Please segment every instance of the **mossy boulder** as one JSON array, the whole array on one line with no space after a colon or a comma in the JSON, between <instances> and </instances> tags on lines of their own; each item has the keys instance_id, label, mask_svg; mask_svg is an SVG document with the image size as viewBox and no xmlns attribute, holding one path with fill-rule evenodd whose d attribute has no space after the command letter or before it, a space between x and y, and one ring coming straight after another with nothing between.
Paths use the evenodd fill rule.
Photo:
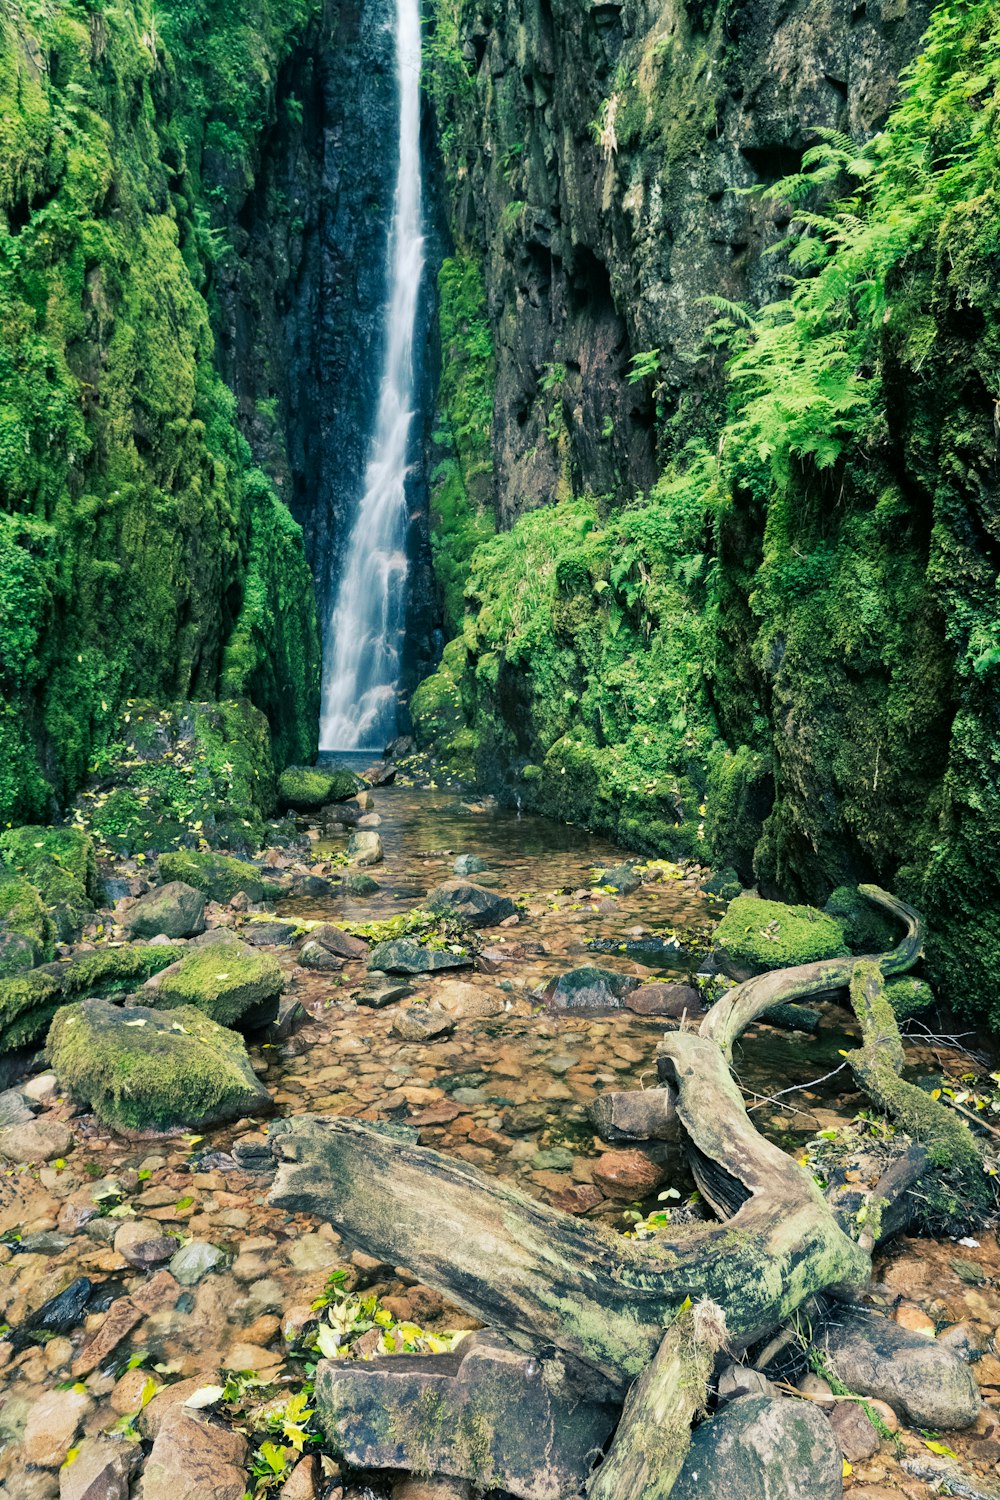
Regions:
<instances>
[{"instance_id":1,"label":"mossy boulder","mask_svg":"<svg viewBox=\"0 0 1000 1500\"><path fill-rule=\"evenodd\" d=\"M53 927L36 889L23 877L0 870L0 978L22 973L51 958Z\"/></svg>"},{"instance_id":2,"label":"mossy boulder","mask_svg":"<svg viewBox=\"0 0 1000 1500\"><path fill-rule=\"evenodd\" d=\"M211 900L228 903L237 893L244 893L253 904L264 900L269 888L254 865L233 857L212 852L184 849L162 854L159 861L159 876L164 883L181 882L193 887Z\"/></svg>"},{"instance_id":3,"label":"mossy boulder","mask_svg":"<svg viewBox=\"0 0 1000 1500\"><path fill-rule=\"evenodd\" d=\"M371 952L368 962L368 970L394 974L425 974L472 966L472 956L461 952L457 953L429 947L407 937L380 942Z\"/></svg>"},{"instance_id":4,"label":"mossy boulder","mask_svg":"<svg viewBox=\"0 0 1000 1500\"><path fill-rule=\"evenodd\" d=\"M184 700L165 707L149 702L132 702L123 715L114 742L94 757L94 769L74 808L77 821L90 830L99 846L121 854L169 850L203 840L217 847L245 850L260 846L266 818L273 812L275 784L268 724L263 714L246 701L211 703Z\"/></svg>"},{"instance_id":5,"label":"mossy boulder","mask_svg":"<svg viewBox=\"0 0 1000 1500\"><path fill-rule=\"evenodd\" d=\"M281 808L302 812L310 812L328 804L347 800L354 795L363 784L352 772L339 768L318 768L294 766L282 771L278 783L278 800Z\"/></svg>"},{"instance_id":6,"label":"mossy boulder","mask_svg":"<svg viewBox=\"0 0 1000 1500\"><path fill-rule=\"evenodd\" d=\"M0 865L20 875L36 889L54 924L56 935L63 941L77 941L101 896L93 841L85 831L74 827L51 828L43 826L28 825L8 830L0 836Z\"/></svg>"},{"instance_id":7,"label":"mossy boulder","mask_svg":"<svg viewBox=\"0 0 1000 1500\"><path fill-rule=\"evenodd\" d=\"M143 999L149 1004L162 1009L193 1006L219 1024L250 1029L269 1023L276 1015L278 998L284 988L284 977L276 959L234 939L191 949L179 960L152 977L144 986Z\"/></svg>"},{"instance_id":8,"label":"mossy boulder","mask_svg":"<svg viewBox=\"0 0 1000 1500\"><path fill-rule=\"evenodd\" d=\"M935 1001L934 992L926 980L910 975L903 975L888 979L885 988L886 996L898 1021L903 1021L928 1009Z\"/></svg>"},{"instance_id":9,"label":"mossy boulder","mask_svg":"<svg viewBox=\"0 0 1000 1500\"><path fill-rule=\"evenodd\" d=\"M732 901L714 936L715 954L720 965L732 978L743 979L764 972L848 955L841 922L815 908L770 901L750 896L740 896Z\"/></svg>"},{"instance_id":10,"label":"mossy boulder","mask_svg":"<svg viewBox=\"0 0 1000 1500\"><path fill-rule=\"evenodd\" d=\"M822 909L839 922L843 930L845 940L852 951L859 954L875 954L888 951L896 947L902 938L902 928L883 911L867 900L855 886L842 886L835 889Z\"/></svg>"},{"instance_id":11,"label":"mossy boulder","mask_svg":"<svg viewBox=\"0 0 1000 1500\"><path fill-rule=\"evenodd\" d=\"M203 892L181 881L173 881L154 889L142 898L125 914L122 924L130 935L139 938L150 938L162 935L172 939L195 936L205 930L205 896Z\"/></svg>"},{"instance_id":12,"label":"mossy boulder","mask_svg":"<svg viewBox=\"0 0 1000 1500\"><path fill-rule=\"evenodd\" d=\"M0 979L0 1055L37 1043L44 1039L55 1012L68 1001L84 996L127 992L179 958L184 950L170 944L156 945L133 944L114 948L101 948L77 955L69 961L47 964L23 974Z\"/></svg>"},{"instance_id":13,"label":"mossy boulder","mask_svg":"<svg viewBox=\"0 0 1000 1500\"><path fill-rule=\"evenodd\" d=\"M500 895L464 878L458 877L444 882L429 893L426 905L431 912L456 918L468 927L481 928L497 925L517 914L517 907L510 898Z\"/></svg>"},{"instance_id":14,"label":"mossy boulder","mask_svg":"<svg viewBox=\"0 0 1000 1500\"><path fill-rule=\"evenodd\" d=\"M77 1005L60 1007L53 1021L48 1042L48 1057L61 1086L86 1103L106 1126L129 1129L186 1127L199 1128L257 1112L269 1105L269 1094L254 1073L242 1039L191 1006L163 1012L144 1006L118 1007L100 999L87 999Z\"/></svg>"}]
</instances>

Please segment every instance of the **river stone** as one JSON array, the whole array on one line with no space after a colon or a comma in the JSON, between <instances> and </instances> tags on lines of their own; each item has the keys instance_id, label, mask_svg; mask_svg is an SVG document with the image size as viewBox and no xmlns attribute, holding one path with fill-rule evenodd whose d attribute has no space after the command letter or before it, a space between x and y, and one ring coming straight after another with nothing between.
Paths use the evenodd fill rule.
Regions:
<instances>
[{"instance_id":1,"label":"river stone","mask_svg":"<svg viewBox=\"0 0 1000 1500\"><path fill-rule=\"evenodd\" d=\"M465 877L486 872L489 868L488 863L477 855L469 853L458 855L453 864L454 875Z\"/></svg>"},{"instance_id":2,"label":"river stone","mask_svg":"<svg viewBox=\"0 0 1000 1500\"><path fill-rule=\"evenodd\" d=\"M181 881L198 889L210 900L226 903L238 894L244 894L251 904L263 901L267 888L257 867L247 862L214 851L182 849L160 854L158 867L161 880L168 882Z\"/></svg>"},{"instance_id":3,"label":"river stone","mask_svg":"<svg viewBox=\"0 0 1000 1500\"><path fill-rule=\"evenodd\" d=\"M351 960L367 957L369 946L363 939L354 936L332 923L321 923L311 929L309 936L310 940L319 944L333 954L340 958Z\"/></svg>"},{"instance_id":4,"label":"river stone","mask_svg":"<svg viewBox=\"0 0 1000 1500\"><path fill-rule=\"evenodd\" d=\"M662 1087L630 1091L605 1091L588 1104L587 1113L600 1139L611 1143L632 1140L673 1140L678 1137L680 1128L673 1097L670 1091Z\"/></svg>"},{"instance_id":5,"label":"river stone","mask_svg":"<svg viewBox=\"0 0 1000 1500\"><path fill-rule=\"evenodd\" d=\"M283 808L301 812L311 812L322 808L327 804L345 801L354 795L359 785L358 778L344 768L322 768L293 766L285 769L278 778L278 801Z\"/></svg>"},{"instance_id":6,"label":"river stone","mask_svg":"<svg viewBox=\"0 0 1000 1500\"><path fill-rule=\"evenodd\" d=\"M641 986L637 978L593 966L583 966L550 980L543 990L543 997L546 1003L557 1009L605 1011L621 1009L626 997Z\"/></svg>"},{"instance_id":7,"label":"river stone","mask_svg":"<svg viewBox=\"0 0 1000 1500\"><path fill-rule=\"evenodd\" d=\"M226 1257L225 1252L215 1245L202 1241L192 1241L175 1252L170 1261L169 1269L175 1280L182 1286L189 1287L198 1283L204 1276L217 1269L225 1263Z\"/></svg>"},{"instance_id":8,"label":"river stone","mask_svg":"<svg viewBox=\"0 0 1000 1500\"><path fill-rule=\"evenodd\" d=\"M423 974L472 966L473 959L465 954L457 954L428 947L408 937L380 943L372 950L368 960L368 969L397 974Z\"/></svg>"},{"instance_id":9,"label":"river stone","mask_svg":"<svg viewBox=\"0 0 1000 1500\"><path fill-rule=\"evenodd\" d=\"M612 887L620 893L627 895L637 890L642 884L641 878L632 864L626 862L613 867L599 870L597 876L598 885Z\"/></svg>"},{"instance_id":10,"label":"river stone","mask_svg":"<svg viewBox=\"0 0 1000 1500\"><path fill-rule=\"evenodd\" d=\"M177 1250L177 1240L163 1233L161 1225L157 1221L138 1219L125 1219L116 1231L113 1243L115 1253L122 1256L128 1264L136 1268L145 1270L170 1259Z\"/></svg>"},{"instance_id":11,"label":"river stone","mask_svg":"<svg viewBox=\"0 0 1000 1500\"><path fill-rule=\"evenodd\" d=\"M374 831L358 829L352 833L348 845L348 863L355 868L367 867L381 863L385 857L380 835Z\"/></svg>"},{"instance_id":12,"label":"river stone","mask_svg":"<svg viewBox=\"0 0 1000 1500\"><path fill-rule=\"evenodd\" d=\"M355 898L368 896L378 892L381 888L374 879L365 873L359 871L348 873L344 878L344 887L347 894Z\"/></svg>"},{"instance_id":13,"label":"river stone","mask_svg":"<svg viewBox=\"0 0 1000 1500\"><path fill-rule=\"evenodd\" d=\"M62 1464L79 1428L93 1407L93 1401L87 1393L70 1390L53 1390L42 1394L33 1405L26 1422L23 1438L24 1458L28 1463L47 1468L55 1468Z\"/></svg>"},{"instance_id":14,"label":"river stone","mask_svg":"<svg viewBox=\"0 0 1000 1500\"><path fill-rule=\"evenodd\" d=\"M698 993L692 986L675 983L654 982L642 984L625 997L624 1003L626 1008L636 1014L660 1016L679 1019L685 1012L689 1015L700 1013L701 1007Z\"/></svg>"},{"instance_id":15,"label":"river stone","mask_svg":"<svg viewBox=\"0 0 1000 1500\"><path fill-rule=\"evenodd\" d=\"M12 1088L0 1093L0 1129L28 1123L35 1117L36 1109L21 1089Z\"/></svg>"},{"instance_id":16,"label":"river stone","mask_svg":"<svg viewBox=\"0 0 1000 1500\"><path fill-rule=\"evenodd\" d=\"M123 917L122 924L131 937L147 939L162 935L172 939L192 937L205 930L205 896L201 891L182 881L172 881L143 896Z\"/></svg>"},{"instance_id":17,"label":"river stone","mask_svg":"<svg viewBox=\"0 0 1000 1500\"><path fill-rule=\"evenodd\" d=\"M494 927L517 913L517 907L512 900L467 880L456 878L443 883L430 892L427 901L428 909L438 914L455 916L467 926L474 928Z\"/></svg>"},{"instance_id":18,"label":"river stone","mask_svg":"<svg viewBox=\"0 0 1000 1500\"><path fill-rule=\"evenodd\" d=\"M221 1026L255 1029L272 1021L277 1013L277 1002L285 984L281 967L272 955L260 953L234 937L227 942L214 944L188 952L182 959L164 969L145 984L142 993L147 1002L160 1010L189 1005L195 1007Z\"/></svg>"},{"instance_id":19,"label":"river stone","mask_svg":"<svg viewBox=\"0 0 1000 1500\"><path fill-rule=\"evenodd\" d=\"M965 1361L933 1339L910 1331L883 1317L858 1310L846 1310L822 1328L818 1341L835 1376L852 1392L884 1401L913 1426L954 1430L972 1426L982 1405L975 1378Z\"/></svg>"},{"instance_id":20,"label":"river stone","mask_svg":"<svg viewBox=\"0 0 1000 1500\"><path fill-rule=\"evenodd\" d=\"M337 972L344 967L344 960L339 958L319 942L309 939L304 943L297 956L297 962L303 968L317 972Z\"/></svg>"},{"instance_id":21,"label":"river stone","mask_svg":"<svg viewBox=\"0 0 1000 1500\"><path fill-rule=\"evenodd\" d=\"M142 1500L242 1500L247 1487L244 1469L248 1444L242 1435L230 1429L207 1421L180 1406L173 1406L164 1416L143 1473Z\"/></svg>"},{"instance_id":22,"label":"river stone","mask_svg":"<svg viewBox=\"0 0 1000 1500\"><path fill-rule=\"evenodd\" d=\"M277 919L249 921L241 930L241 939L255 947L268 946L289 946L300 932L298 923Z\"/></svg>"},{"instance_id":23,"label":"river stone","mask_svg":"<svg viewBox=\"0 0 1000 1500\"><path fill-rule=\"evenodd\" d=\"M320 1427L351 1466L363 1469L414 1470L473 1480L482 1489L500 1488L525 1500L556 1500L581 1488L615 1420L613 1411L582 1399L578 1390L570 1387L562 1361L524 1353L494 1333L477 1333L466 1339L454 1353L435 1356L390 1356L371 1361L321 1361L317 1369L314 1401Z\"/></svg>"},{"instance_id":24,"label":"river stone","mask_svg":"<svg viewBox=\"0 0 1000 1500\"><path fill-rule=\"evenodd\" d=\"M429 1005L413 1005L397 1015L392 1023L391 1032L405 1041L413 1042L428 1041L447 1034L454 1030L455 1020L439 1006Z\"/></svg>"},{"instance_id":25,"label":"river stone","mask_svg":"<svg viewBox=\"0 0 1000 1500\"><path fill-rule=\"evenodd\" d=\"M354 993L353 997L357 1005L375 1009L384 1008L412 995L414 991L410 985L402 982L385 981L381 983L377 982L370 982L362 989Z\"/></svg>"},{"instance_id":26,"label":"river stone","mask_svg":"<svg viewBox=\"0 0 1000 1500\"><path fill-rule=\"evenodd\" d=\"M694 1433L690 1449L670 1500L842 1500L842 1454L825 1416L807 1402L752 1394L731 1401L714 1418L701 1424Z\"/></svg>"},{"instance_id":27,"label":"river stone","mask_svg":"<svg viewBox=\"0 0 1000 1500\"><path fill-rule=\"evenodd\" d=\"M117 1007L104 1000L87 1000L59 1009L54 1019L48 1042L49 1057L62 1086L89 1105L105 1124L129 1129L191 1127L220 1123L260 1111L270 1104L270 1096L252 1068L242 1039L189 1005L166 1011L137 1006Z\"/></svg>"},{"instance_id":28,"label":"river stone","mask_svg":"<svg viewBox=\"0 0 1000 1500\"><path fill-rule=\"evenodd\" d=\"M654 1191L663 1181L666 1175L664 1168L639 1149L624 1149L604 1153L591 1163L594 1183L608 1198L631 1202L642 1199Z\"/></svg>"},{"instance_id":29,"label":"river stone","mask_svg":"<svg viewBox=\"0 0 1000 1500\"><path fill-rule=\"evenodd\" d=\"M114 1440L103 1437L88 1437L81 1443L73 1463L61 1469L59 1477L59 1500L128 1500L130 1477L142 1460L141 1446L123 1439Z\"/></svg>"},{"instance_id":30,"label":"river stone","mask_svg":"<svg viewBox=\"0 0 1000 1500\"><path fill-rule=\"evenodd\" d=\"M0 1130L0 1156L18 1164L39 1163L66 1156L71 1151L73 1144L72 1132L61 1121L45 1119L33 1119L24 1123L12 1125Z\"/></svg>"}]
</instances>

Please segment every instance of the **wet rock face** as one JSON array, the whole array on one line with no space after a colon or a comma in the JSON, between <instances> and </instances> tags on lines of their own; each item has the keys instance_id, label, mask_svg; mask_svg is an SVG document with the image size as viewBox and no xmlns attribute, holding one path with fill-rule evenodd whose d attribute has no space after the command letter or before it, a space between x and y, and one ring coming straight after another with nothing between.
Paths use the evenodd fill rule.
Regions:
<instances>
[{"instance_id":1,"label":"wet rock face","mask_svg":"<svg viewBox=\"0 0 1000 1500\"><path fill-rule=\"evenodd\" d=\"M488 0L485 6L464 9L460 41L474 83L446 159L460 237L483 247L497 358L494 449L497 508L502 522L567 490L622 493L648 484L655 475L652 382L628 382L630 359L642 351L661 350L666 380L660 398L668 416L683 404L696 423L710 420L711 367L700 348L703 330L718 314L700 299L712 295L761 304L776 296L781 261L763 253L785 233L781 210L742 192L795 171L815 130L829 127L867 138L886 117L901 67L912 57L931 8L928 0L851 7L810 0L618 6Z\"/></svg>"}]
</instances>

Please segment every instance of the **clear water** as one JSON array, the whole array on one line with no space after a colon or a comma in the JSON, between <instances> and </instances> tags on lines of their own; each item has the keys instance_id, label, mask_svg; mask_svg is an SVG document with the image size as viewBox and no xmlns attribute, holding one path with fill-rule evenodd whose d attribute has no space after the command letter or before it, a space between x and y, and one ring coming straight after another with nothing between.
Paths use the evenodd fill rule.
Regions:
<instances>
[{"instance_id":1,"label":"clear water","mask_svg":"<svg viewBox=\"0 0 1000 1500\"><path fill-rule=\"evenodd\" d=\"M364 484L345 554L345 564L325 638L323 697L319 744L325 749L380 747L395 735L405 604L407 504L406 495L415 394L413 340L424 258L419 137L421 46L419 0L396 0L395 24L399 112L399 161L388 249L389 287L380 396Z\"/></svg>"}]
</instances>

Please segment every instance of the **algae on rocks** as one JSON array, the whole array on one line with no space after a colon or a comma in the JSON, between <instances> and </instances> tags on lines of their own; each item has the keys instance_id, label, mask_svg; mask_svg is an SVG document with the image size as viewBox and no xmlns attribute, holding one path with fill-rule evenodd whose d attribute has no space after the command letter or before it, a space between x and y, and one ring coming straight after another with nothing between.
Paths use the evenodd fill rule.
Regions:
<instances>
[{"instance_id":1,"label":"algae on rocks","mask_svg":"<svg viewBox=\"0 0 1000 1500\"><path fill-rule=\"evenodd\" d=\"M120 947L99 948L78 954L70 960L48 964L21 975L0 979L0 1055L43 1041L55 1012L69 1000L84 996L127 992L179 958L184 950L178 946L131 944Z\"/></svg>"},{"instance_id":2,"label":"algae on rocks","mask_svg":"<svg viewBox=\"0 0 1000 1500\"><path fill-rule=\"evenodd\" d=\"M739 896L732 901L714 935L714 950L720 965L730 977L741 980L764 972L848 955L842 927L836 919L811 907L764 900L753 896Z\"/></svg>"},{"instance_id":3,"label":"algae on rocks","mask_svg":"<svg viewBox=\"0 0 1000 1500\"><path fill-rule=\"evenodd\" d=\"M159 874L164 883L182 882L203 893L208 899L219 902L228 902L237 894L244 893L253 904L263 901L269 889L256 866L233 857L208 851L182 849L162 854L159 861Z\"/></svg>"},{"instance_id":4,"label":"algae on rocks","mask_svg":"<svg viewBox=\"0 0 1000 1500\"><path fill-rule=\"evenodd\" d=\"M233 938L189 950L177 961L150 978L143 988L143 1001L159 1010L193 1006L221 1025L246 1029L256 1029L272 1021L277 1011L277 1002L286 985L281 969L275 958Z\"/></svg>"}]
</instances>

